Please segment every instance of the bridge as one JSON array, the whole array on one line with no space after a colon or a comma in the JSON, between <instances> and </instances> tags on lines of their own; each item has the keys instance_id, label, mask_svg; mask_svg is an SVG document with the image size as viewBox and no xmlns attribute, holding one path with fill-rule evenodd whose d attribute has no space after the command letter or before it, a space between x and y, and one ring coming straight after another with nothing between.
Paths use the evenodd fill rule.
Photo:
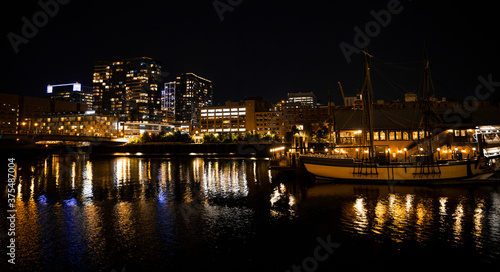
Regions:
<instances>
[{"instance_id":1,"label":"bridge","mask_svg":"<svg viewBox=\"0 0 500 272\"><path fill-rule=\"evenodd\" d=\"M93 145L106 144L122 144L126 142L123 138L117 138L97 136L83 136L67 135L45 134L0 134L0 141L5 140L17 141L21 141L30 143L34 144L41 141L63 141L84 142L88 142Z\"/></svg>"}]
</instances>

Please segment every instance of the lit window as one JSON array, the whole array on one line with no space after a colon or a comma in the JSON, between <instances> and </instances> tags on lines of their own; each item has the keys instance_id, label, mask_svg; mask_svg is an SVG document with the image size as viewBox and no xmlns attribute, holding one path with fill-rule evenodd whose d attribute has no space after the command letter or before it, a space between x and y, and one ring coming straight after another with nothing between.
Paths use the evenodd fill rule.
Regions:
<instances>
[{"instance_id":1,"label":"lit window","mask_svg":"<svg viewBox=\"0 0 500 272\"><path fill-rule=\"evenodd\" d=\"M396 134L396 140L402 140L402 132L401 131L397 131Z\"/></svg>"},{"instance_id":2,"label":"lit window","mask_svg":"<svg viewBox=\"0 0 500 272\"><path fill-rule=\"evenodd\" d=\"M407 140L405 141L409 140L409 133L406 131L404 131L403 134L403 140Z\"/></svg>"},{"instance_id":3,"label":"lit window","mask_svg":"<svg viewBox=\"0 0 500 272\"><path fill-rule=\"evenodd\" d=\"M380 131L380 133L379 137L380 141L385 141L386 139L386 135L385 131Z\"/></svg>"},{"instance_id":4,"label":"lit window","mask_svg":"<svg viewBox=\"0 0 500 272\"><path fill-rule=\"evenodd\" d=\"M389 140L391 141L395 140L395 132L391 131L390 133L389 131Z\"/></svg>"}]
</instances>

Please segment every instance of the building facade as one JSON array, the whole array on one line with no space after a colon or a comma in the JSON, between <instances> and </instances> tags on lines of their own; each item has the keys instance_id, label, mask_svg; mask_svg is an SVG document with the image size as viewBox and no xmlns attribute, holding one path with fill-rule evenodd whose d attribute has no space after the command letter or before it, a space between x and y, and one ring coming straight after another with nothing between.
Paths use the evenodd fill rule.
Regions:
<instances>
[{"instance_id":1,"label":"building facade","mask_svg":"<svg viewBox=\"0 0 500 272\"><path fill-rule=\"evenodd\" d=\"M273 105L259 97L250 97L242 101L235 102L233 101L227 101L225 106L207 107L201 108L199 111L199 125L201 133L235 133L244 134L248 132L255 133L259 133L258 127L258 123L263 125L257 121L257 116L258 112L269 112ZM264 128L264 126L259 126L260 127ZM262 119L266 119L263 116Z\"/></svg>"},{"instance_id":2,"label":"building facade","mask_svg":"<svg viewBox=\"0 0 500 272\"><path fill-rule=\"evenodd\" d=\"M87 111L86 113L78 112L67 114L51 114L46 116L35 118L37 126L35 129L35 134L58 135L81 136L102 137L121 137L119 127L119 122L118 117L112 116L108 116L100 114L96 114L95 111Z\"/></svg>"},{"instance_id":3,"label":"building facade","mask_svg":"<svg viewBox=\"0 0 500 272\"><path fill-rule=\"evenodd\" d=\"M298 93L288 93L287 96L288 98L286 107L315 107L317 104L316 97L313 92L300 92Z\"/></svg>"},{"instance_id":4,"label":"building facade","mask_svg":"<svg viewBox=\"0 0 500 272\"><path fill-rule=\"evenodd\" d=\"M282 112L272 111L265 111L263 112L256 112L255 116L256 120L256 132L262 134L270 133L278 136L283 139L285 134L284 117Z\"/></svg>"},{"instance_id":5,"label":"building facade","mask_svg":"<svg viewBox=\"0 0 500 272\"><path fill-rule=\"evenodd\" d=\"M138 58L125 59L117 61L101 61L97 62L94 68L93 81L93 90L94 108L97 112L114 115L118 117L123 121L140 121L144 122L153 121L161 121L161 103L159 86L161 79L161 65L159 61L146 57L140 57Z\"/></svg>"},{"instance_id":6,"label":"building facade","mask_svg":"<svg viewBox=\"0 0 500 272\"><path fill-rule=\"evenodd\" d=\"M15 95L7 94L0 94L0 132L8 134L17 134L15 133L25 134L35 130L36 126L40 125L35 120L35 118L47 114L61 112L84 111L88 109L88 105L64 101L57 101L48 99Z\"/></svg>"},{"instance_id":7,"label":"building facade","mask_svg":"<svg viewBox=\"0 0 500 272\"><path fill-rule=\"evenodd\" d=\"M173 82L168 82L164 84L164 88L162 92L161 100L161 104L162 110L168 110L174 113L175 113L175 96L176 98L175 89L176 83L175 81Z\"/></svg>"},{"instance_id":8,"label":"building facade","mask_svg":"<svg viewBox=\"0 0 500 272\"><path fill-rule=\"evenodd\" d=\"M193 125L198 125L200 121L198 118L199 116L199 108L212 106L213 96L213 86L212 81L199 76L193 73L184 73L177 77L176 78L174 111L175 117L175 121L180 122L187 122Z\"/></svg>"},{"instance_id":9,"label":"building facade","mask_svg":"<svg viewBox=\"0 0 500 272\"><path fill-rule=\"evenodd\" d=\"M92 87L84 86L77 82L75 83L64 84L50 85L50 83L47 87L47 94L52 100L59 101L65 101L84 104L88 105L88 109L92 109Z\"/></svg>"}]
</instances>

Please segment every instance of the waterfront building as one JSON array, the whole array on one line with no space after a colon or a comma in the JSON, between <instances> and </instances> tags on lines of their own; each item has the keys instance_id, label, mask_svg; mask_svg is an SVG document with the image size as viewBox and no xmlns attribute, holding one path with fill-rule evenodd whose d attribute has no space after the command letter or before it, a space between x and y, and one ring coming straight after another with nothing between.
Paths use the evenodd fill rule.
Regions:
<instances>
[{"instance_id":1,"label":"waterfront building","mask_svg":"<svg viewBox=\"0 0 500 272\"><path fill-rule=\"evenodd\" d=\"M140 57L136 58L126 59L115 61L101 61L97 62L94 68L93 81L93 89L94 109L98 112L117 116L123 121L140 121L144 122L155 121L161 121L162 117L159 85L161 78L161 65L159 61L148 57Z\"/></svg>"},{"instance_id":2,"label":"waterfront building","mask_svg":"<svg viewBox=\"0 0 500 272\"><path fill-rule=\"evenodd\" d=\"M120 123L120 136L127 138L135 138L139 137L143 133L155 134L173 132L174 130L174 125L167 124L163 123L155 123L129 122Z\"/></svg>"},{"instance_id":3,"label":"waterfront building","mask_svg":"<svg viewBox=\"0 0 500 272\"><path fill-rule=\"evenodd\" d=\"M278 111L264 111L262 112L256 112L256 132L262 134L270 133L279 136L282 140L285 133L284 118L283 113Z\"/></svg>"},{"instance_id":4,"label":"waterfront building","mask_svg":"<svg viewBox=\"0 0 500 272\"><path fill-rule=\"evenodd\" d=\"M80 136L105 137L121 137L124 135L120 135L119 120L117 116L99 114L92 110L93 111L65 113L56 113L36 118L35 119L38 125L35 134L57 135Z\"/></svg>"},{"instance_id":5,"label":"waterfront building","mask_svg":"<svg viewBox=\"0 0 500 272\"><path fill-rule=\"evenodd\" d=\"M84 86L77 82L75 83L62 84L52 85L48 84L46 93L52 100L61 101L65 101L79 103L88 105L88 109L92 109L92 87Z\"/></svg>"},{"instance_id":6,"label":"waterfront building","mask_svg":"<svg viewBox=\"0 0 500 272\"><path fill-rule=\"evenodd\" d=\"M61 112L82 111L88 110L88 105L84 104L65 101L59 101L48 99L0 93L0 133L13 134L19 133L24 134L34 131L39 124L33 119L46 114Z\"/></svg>"},{"instance_id":7,"label":"waterfront building","mask_svg":"<svg viewBox=\"0 0 500 272\"><path fill-rule=\"evenodd\" d=\"M469 118L461 118L459 113L455 113L448 108L436 108L435 113L439 116L448 116L445 120L436 123L433 134L434 148L436 152L436 159L452 159L478 156L477 139L473 137L477 129L487 130L490 136L484 140L490 148L496 147L500 142L500 108L491 106L482 106L471 112ZM423 130L420 124L423 112L421 108L393 108L381 107L374 110L373 138L376 156L384 157L389 161L404 161L411 155L418 154L428 142L424 140L428 132ZM363 136L368 140L369 135L362 132L363 127L362 120L363 116L362 111L350 109L334 110L335 125L331 124L332 143L336 148L336 152L342 153L353 158L359 158L363 156L363 150L358 146L363 146Z\"/></svg>"},{"instance_id":8,"label":"waterfront building","mask_svg":"<svg viewBox=\"0 0 500 272\"><path fill-rule=\"evenodd\" d=\"M176 77L174 93L175 91L174 113L176 122L186 122L192 125L198 125L200 121L198 118L198 109L204 107L210 107L213 103L213 83L209 80L192 73L182 73L181 75Z\"/></svg>"},{"instance_id":9,"label":"waterfront building","mask_svg":"<svg viewBox=\"0 0 500 272\"><path fill-rule=\"evenodd\" d=\"M329 115L328 106L320 106L318 107L288 107L283 110L283 121L284 131L291 131L294 126L300 130L313 131L317 129L329 120ZM331 106L329 111L333 112L333 106Z\"/></svg>"},{"instance_id":10,"label":"waterfront building","mask_svg":"<svg viewBox=\"0 0 500 272\"><path fill-rule=\"evenodd\" d=\"M269 111L272 105L268 102L259 97L250 97L242 101L235 102L231 101L227 101L225 106L208 107L204 107L199 110L200 117L199 118L200 133L235 133L244 134L247 132L253 133L258 132L257 129L256 113L259 112Z\"/></svg>"}]
</instances>

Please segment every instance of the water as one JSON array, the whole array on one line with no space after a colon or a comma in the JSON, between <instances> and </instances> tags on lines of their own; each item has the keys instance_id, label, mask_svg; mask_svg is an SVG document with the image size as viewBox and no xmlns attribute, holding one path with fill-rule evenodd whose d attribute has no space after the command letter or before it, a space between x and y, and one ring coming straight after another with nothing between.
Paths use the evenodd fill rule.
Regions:
<instances>
[{"instance_id":1,"label":"water","mask_svg":"<svg viewBox=\"0 0 500 272\"><path fill-rule=\"evenodd\" d=\"M16 189L16 264L10 266L2 256L1 271L203 271L211 270L224 271L330 271L341 268L368 269L440 268L458 268L471 265L476 268L498 267L500 263L500 186L411 187L401 186L319 184L308 188L300 176L270 172L268 160L233 158L202 158L94 157L72 155L37 159L17 158L21 181ZM3 199L0 225L2 245L0 255L6 257L8 227L5 196Z\"/></svg>"}]
</instances>

